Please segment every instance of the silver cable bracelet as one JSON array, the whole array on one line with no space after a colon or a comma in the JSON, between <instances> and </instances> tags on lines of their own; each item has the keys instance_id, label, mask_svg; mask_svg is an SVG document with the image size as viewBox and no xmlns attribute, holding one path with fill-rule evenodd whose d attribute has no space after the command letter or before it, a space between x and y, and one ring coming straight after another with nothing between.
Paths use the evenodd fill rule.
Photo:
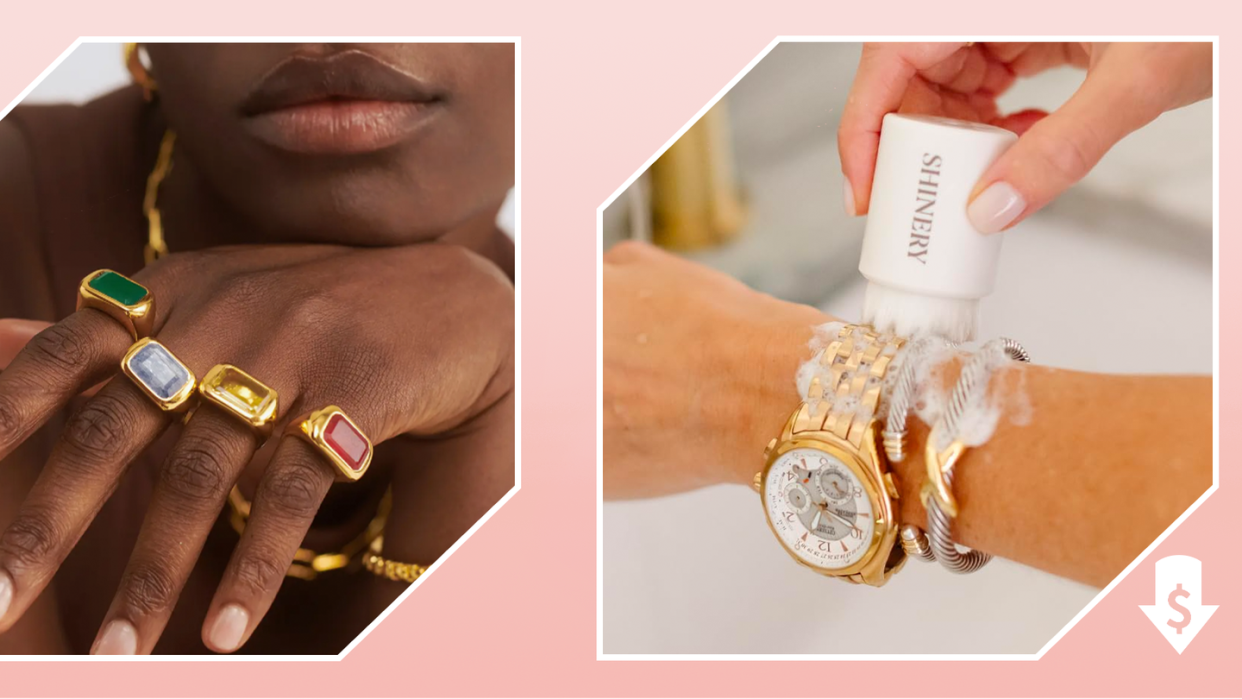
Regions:
<instances>
[{"instance_id":1,"label":"silver cable bracelet","mask_svg":"<svg viewBox=\"0 0 1242 699\"><path fill-rule=\"evenodd\" d=\"M910 523L901 528L901 544L907 555L926 561L938 561L951 572L964 574L976 571L992 560L990 555L980 551L959 548L951 537L952 521L957 515L957 506L952 492L953 470L965 447L961 441L960 422L966 410L984 397L992 371L1005 360L1030 362L1029 353L1018 342L1008 338L998 338L983 345L964 366L952 393L947 407L928 436L927 451L928 480L921 494L928 516L928 533ZM892 463L904 460L904 443L907 431L906 420L914 397L917 366L930 352L940 346L952 346L944 340L922 338L911 345L899 371L887 407L887 416L883 438L886 454Z\"/></svg>"}]
</instances>

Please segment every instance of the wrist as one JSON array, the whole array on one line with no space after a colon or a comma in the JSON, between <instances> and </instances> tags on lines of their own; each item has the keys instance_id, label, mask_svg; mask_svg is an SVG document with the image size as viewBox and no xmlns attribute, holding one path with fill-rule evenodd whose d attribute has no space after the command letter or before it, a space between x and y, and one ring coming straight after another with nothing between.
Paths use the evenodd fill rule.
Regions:
<instances>
[{"instance_id":1,"label":"wrist","mask_svg":"<svg viewBox=\"0 0 1242 699\"><path fill-rule=\"evenodd\" d=\"M781 311L753 327L747 351L740 354L734 368L737 375L749 378L733 395L736 417L726 428L736 437L730 458L722 466L720 476L722 482L751 485L755 474L763 467L762 456L765 445L773 438L779 436L782 427L802 399L795 386L798 367L811 356L809 345L816 327L836 319L812 307L788 302Z\"/></svg>"},{"instance_id":2,"label":"wrist","mask_svg":"<svg viewBox=\"0 0 1242 699\"><path fill-rule=\"evenodd\" d=\"M988 385L989 401L997 410L995 431L987 444L971 445L959 460L953 487L961 512L954 522L955 537L961 544L976 548L989 549L991 542L979 539L979 515L991 504L973 500L983 491L994 490L989 484L998 476L1004 481L999 459L992 458L998 445L993 443L998 438L1003 443L1011 425L1017 424L1015 410L1031 409L1026 403L1025 384L1031 365L1013 364L996 371L991 377ZM898 503L902 521L927 529L927 514L919 496L927 477L926 445L932 428L918 414L912 414L907 422L906 457L901 463L890 463L900 495ZM963 369L964 357L957 354L934 366L931 389L940 392L939 403L945 404Z\"/></svg>"}]
</instances>

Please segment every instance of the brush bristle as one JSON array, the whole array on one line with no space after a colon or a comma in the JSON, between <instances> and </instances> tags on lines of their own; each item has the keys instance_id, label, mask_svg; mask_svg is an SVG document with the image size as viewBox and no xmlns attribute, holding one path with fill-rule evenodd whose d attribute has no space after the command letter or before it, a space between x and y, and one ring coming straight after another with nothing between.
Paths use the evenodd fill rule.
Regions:
<instances>
[{"instance_id":1,"label":"brush bristle","mask_svg":"<svg viewBox=\"0 0 1242 699\"><path fill-rule=\"evenodd\" d=\"M865 295L862 321L878 330L906 337L911 337L931 334L945 337L956 343L967 342L974 339L977 326L978 301L973 299L942 298L913 293L875 283L869 281Z\"/></svg>"}]
</instances>

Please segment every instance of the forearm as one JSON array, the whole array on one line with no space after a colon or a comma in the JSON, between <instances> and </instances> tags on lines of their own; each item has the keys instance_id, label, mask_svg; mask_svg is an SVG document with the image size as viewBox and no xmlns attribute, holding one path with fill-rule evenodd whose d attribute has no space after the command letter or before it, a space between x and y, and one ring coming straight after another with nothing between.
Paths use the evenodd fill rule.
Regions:
<instances>
[{"instance_id":1,"label":"forearm","mask_svg":"<svg viewBox=\"0 0 1242 699\"><path fill-rule=\"evenodd\" d=\"M1207 377L1133 376L1090 374L1032 366L1014 366L994 375L991 388L1003 409L997 428L986 444L969 450L957 467L954 488L962 509L954 534L964 544L1067 577L1100 586L1107 584L1210 486L1212 453L1211 380ZM832 320L822 315L810 323L800 316L773 333L756 360L755 385L749 399L737 401L749 413L738 424L745 426L744 448L725 467L727 481L748 485L759 468L764 445L775 436L800 399L792 384L797 365L809 358L807 344L814 324ZM923 525L926 517L918 496L926 474L923 453L928 427L912 419L907 460L893 466L900 487L902 520ZM955 362L943 369L946 390L956 378ZM1016 425L1012 413L1029 405L1029 418Z\"/></svg>"}]
</instances>

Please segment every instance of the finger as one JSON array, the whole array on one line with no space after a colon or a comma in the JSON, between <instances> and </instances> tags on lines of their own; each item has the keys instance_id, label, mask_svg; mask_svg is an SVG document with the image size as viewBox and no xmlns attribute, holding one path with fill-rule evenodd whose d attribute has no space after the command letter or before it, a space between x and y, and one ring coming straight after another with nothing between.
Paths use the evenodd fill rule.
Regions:
<instances>
[{"instance_id":1,"label":"finger","mask_svg":"<svg viewBox=\"0 0 1242 699\"><path fill-rule=\"evenodd\" d=\"M1033 124L989 169L977 184L967 211L972 224L982 233L994 233L1008 228L1045 205L1088 173L1111 147L1129 133L1159 116L1162 107L1146 95L1145 90L1134 82L1124 70L1091 72L1078 91L1059 109Z\"/></svg>"},{"instance_id":2,"label":"finger","mask_svg":"<svg viewBox=\"0 0 1242 699\"><path fill-rule=\"evenodd\" d=\"M991 124L1012 131L1020 136L1027 132L1037 122L1048 116L1048 112L1038 109L1028 109L992 119Z\"/></svg>"},{"instance_id":3,"label":"finger","mask_svg":"<svg viewBox=\"0 0 1242 699\"><path fill-rule=\"evenodd\" d=\"M209 610L202 631L203 642L213 651L223 653L233 652L244 644L269 609L302 542L335 476L324 457L300 439L286 437L281 442L258 485L245 530L227 567Z\"/></svg>"},{"instance_id":4,"label":"finger","mask_svg":"<svg viewBox=\"0 0 1242 699\"><path fill-rule=\"evenodd\" d=\"M946 59L932 64L919 70L919 75L929 81L951 90L964 94L974 92L983 88L986 80L994 76L991 70L991 66L998 63L981 47L972 45L956 50Z\"/></svg>"},{"instance_id":5,"label":"finger","mask_svg":"<svg viewBox=\"0 0 1242 699\"><path fill-rule=\"evenodd\" d=\"M987 71L982 80L979 91L995 97L1007 91L1015 81L1017 76L1006 64L997 60L988 60L987 65Z\"/></svg>"},{"instance_id":6,"label":"finger","mask_svg":"<svg viewBox=\"0 0 1242 699\"><path fill-rule=\"evenodd\" d=\"M1050 69L1068 65L1083 68L1087 67L1088 57L1080 44L1059 42L1042 42L1031 44L1007 62L1014 74L1020 77L1035 75Z\"/></svg>"},{"instance_id":7,"label":"finger","mask_svg":"<svg viewBox=\"0 0 1242 699\"><path fill-rule=\"evenodd\" d=\"M0 610L0 632L9 628L45 587L117 484L127 465L158 437L166 425L165 416L129 381L111 381L70 418L46 465L9 526L0 537L0 588L7 587L12 591L6 610Z\"/></svg>"},{"instance_id":8,"label":"finger","mask_svg":"<svg viewBox=\"0 0 1242 699\"><path fill-rule=\"evenodd\" d=\"M81 391L115 373L121 358L132 343L132 338L120 324L100 311L88 308L77 311L62 321L41 331L30 340L0 375L0 460L6 456Z\"/></svg>"},{"instance_id":9,"label":"finger","mask_svg":"<svg viewBox=\"0 0 1242 699\"><path fill-rule=\"evenodd\" d=\"M205 402L192 416L162 466L139 537L122 578L120 586L93 645L92 654L150 654L163 631L178 598L225 503L230 488L251 459L258 445L254 432L244 422Z\"/></svg>"},{"instance_id":10,"label":"finger","mask_svg":"<svg viewBox=\"0 0 1242 699\"><path fill-rule=\"evenodd\" d=\"M954 119L976 122L986 121L995 116L994 98L977 94L965 95L941 88L916 75L910 82L897 112L903 114L932 114Z\"/></svg>"},{"instance_id":11,"label":"finger","mask_svg":"<svg viewBox=\"0 0 1242 699\"><path fill-rule=\"evenodd\" d=\"M1001 62L1008 63L1012 61L1029 48L1033 42L985 42L982 45L994 58Z\"/></svg>"},{"instance_id":12,"label":"finger","mask_svg":"<svg viewBox=\"0 0 1242 699\"><path fill-rule=\"evenodd\" d=\"M34 336L52 324L47 322L18 319L2 319L0 323L0 371L3 371Z\"/></svg>"},{"instance_id":13,"label":"finger","mask_svg":"<svg viewBox=\"0 0 1242 699\"><path fill-rule=\"evenodd\" d=\"M35 335L51 326L50 322L20 319L0 319L0 373L6 368ZM96 384L80 395L87 397L94 395L103 384Z\"/></svg>"},{"instance_id":14,"label":"finger","mask_svg":"<svg viewBox=\"0 0 1242 699\"><path fill-rule=\"evenodd\" d=\"M926 44L864 44L857 72L848 97L838 132L838 145L845 182L845 205L847 213L852 216L866 213L869 202L871 185L883 117L900 107L908 85L918 70L929 67L948 58L965 45L960 43L930 43Z\"/></svg>"},{"instance_id":15,"label":"finger","mask_svg":"<svg viewBox=\"0 0 1242 699\"><path fill-rule=\"evenodd\" d=\"M972 110L977 116L978 120L983 123L991 123L999 117L999 112L995 98L991 95L980 91L964 97Z\"/></svg>"}]
</instances>

